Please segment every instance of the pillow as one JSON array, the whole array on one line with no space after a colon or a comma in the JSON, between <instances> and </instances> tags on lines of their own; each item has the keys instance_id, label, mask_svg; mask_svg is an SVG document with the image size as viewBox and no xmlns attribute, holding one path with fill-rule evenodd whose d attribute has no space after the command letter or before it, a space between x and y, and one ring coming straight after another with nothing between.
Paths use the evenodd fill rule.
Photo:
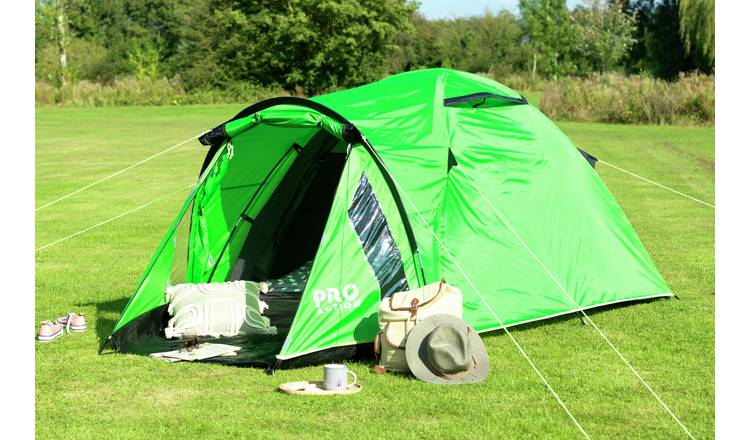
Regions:
<instances>
[{"instance_id":1,"label":"pillow","mask_svg":"<svg viewBox=\"0 0 750 440\"><path fill-rule=\"evenodd\" d=\"M271 326L268 318L262 315L259 294L268 290L266 284L247 281L235 281L231 282L192 284L181 284L168 287L166 293L168 312L172 317L164 331L167 338L174 338L204 336L216 337L252 334L276 334L276 328Z\"/></svg>"}]
</instances>

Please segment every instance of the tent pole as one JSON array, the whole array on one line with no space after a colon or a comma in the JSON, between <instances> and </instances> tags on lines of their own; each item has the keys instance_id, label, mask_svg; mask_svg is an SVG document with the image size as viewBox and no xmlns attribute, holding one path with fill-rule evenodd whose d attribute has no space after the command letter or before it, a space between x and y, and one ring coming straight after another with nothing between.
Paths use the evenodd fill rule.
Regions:
<instances>
[{"instance_id":1,"label":"tent pole","mask_svg":"<svg viewBox=\"0 0 750 440\"><path fill-rule=\"evenodd\" d=\"M416 257L419 261L419 268L422 278L422 286L426 285L426 279L419 251L411 224L405 209L397 185L395 181L387 169L382 159L362 133L360 133L361 143L365 148L375 162L385 181L393 197L403 223L411 249L412 255Z\"/></svg>"}]
</instances>

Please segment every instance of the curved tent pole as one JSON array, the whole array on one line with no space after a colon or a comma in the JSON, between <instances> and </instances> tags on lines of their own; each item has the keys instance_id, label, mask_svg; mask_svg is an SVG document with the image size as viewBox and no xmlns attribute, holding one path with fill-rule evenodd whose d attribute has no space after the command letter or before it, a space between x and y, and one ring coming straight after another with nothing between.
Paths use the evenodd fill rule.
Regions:
<instances>
[{"instance_id":1,"label":"curved tent pole","mask_svg":"<svg viewBox=\"0 0 750 440\"><path fill-rule=\"evenodd\" d=\"M361 138L362 144L375 162L385 180L388 187L393 197L403 223L409 241L413 256L418 260L419 269L422 277L422 285L426 285L426 279L422 263L421 255L418 248L414 234L405 209L399 192L391 175L385 167L384 163L378 154L366 138L360 134Z\"/></svg>"},{"instance_id":2,"label":"curved tent pole","mask_svg":"<svg viewBox=\"0 0 750 440\"><path fill-rule=\"evenodd\" d=\"M344 125L343 134L344 141L354 144L362 144L375 162L387 185L395 202L408 239L412 254L419 267L423 285L427 284L420 253L416 241L415 236L400 195L392 177L386 168L378 153L362 134L357 127L331 108L312 100L305 98L288 96L271 98L254 104L244 109L231 119L214 128L199 138L202 145L211 146L201 170L201 175L218 150L217 144L220 145L229 138L225 130L225 124L248 116L271 107L279 105L295 105L309 108L336 120Z\"/></svg>"},{"instance_id":3,"label":"curved tent pole","mask_svg":"<svg viewBox=\"0 0 750 440\"><path fill-rule=\"evenodd\" d=\"M279 105L295 105L310 108L324 115L332 118L343 124L348 124L353 127L355 126L338 113L330 108L319 103L306 98L286 96L281 96L264 100L245 108L232 118L223 123L204 134L199 139L200 143L206 146L214 146L221 143L229 137L224 129L226 124L236 120L241 119L271 107ZM351 134L355 135L359 133L357 129L356 132Z\"/></svg>"}]
</instances>

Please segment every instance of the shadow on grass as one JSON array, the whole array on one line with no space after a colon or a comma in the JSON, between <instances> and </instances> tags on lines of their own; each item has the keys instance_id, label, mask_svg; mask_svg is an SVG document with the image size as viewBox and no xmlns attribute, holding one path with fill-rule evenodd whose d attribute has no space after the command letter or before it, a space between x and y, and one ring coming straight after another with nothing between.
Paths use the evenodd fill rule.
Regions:
<instances>
[{"instance_id":1,"label":"shadow on grass","mask_svg":"<svg viewBox=\"0 0 750 440\"><path fill-rule=\"evenodd\" d=\"M79 303L78 306L94 306L96 310L96 334L101 345L110 335L120 314L125 307L129 299L127 296L122 298L96 302ZM514 333L527 331L542 326L553 325L584 318L579 312L575 311L564 315L509 327ZM344 354L339 352L341 359L337 357L337 361L349 360L366 364L371 369L377 362L372 349L372 342L355 346L351 353ZM651 303L659 301L677 300L673 297L661 297L651 299L630 301L593 308L585 311L588 316L593 317L601 313L608 311L640 304ZM320 362L306 362L292 362L293 365L285 365L281 369L297 368L312 365L316 365ZM483 336L504 336L506 332L502 329L482 333ZM249 367L256 368L261 365L232 365L236 367ZM361 332L363 328L358 328L354 333ZM367 318L374 319L374 315Z\"/></svg>"},{"instance_id":2,"label":"shadow on grass","mask_svg":"<svg viewBox=\"0 0 750 440\"><path fill-rule=\"evenodd\" d=\"M100 344L110 336L120 314L124 309L130 297L122 297L117 299L95 302L83 303L77 304L80 306L94 306L96 309L96 324L95 331Z\"/></svg>"}]
</instances>

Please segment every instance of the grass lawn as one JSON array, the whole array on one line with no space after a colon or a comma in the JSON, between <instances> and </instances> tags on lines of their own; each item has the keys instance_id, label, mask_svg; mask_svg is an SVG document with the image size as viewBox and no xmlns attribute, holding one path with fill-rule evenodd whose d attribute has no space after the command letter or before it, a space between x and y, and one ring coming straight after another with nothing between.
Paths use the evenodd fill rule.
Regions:
<instances>
[{"instance_id":1,"label":"grass lawn","mask_svg":"<svg viewBox=\"0 0 750 440\"><path fill-rule=\"evenodd\" d=\"M139 206L165 194L173 194L137 212L36 253L36 323L72 311L85 311L91 328L84 333L67 335L51 344L36 344L36 426L38 438L306 438L383 438L387 430L390 438L581 438L580 433L509 340L502 332L483 336L491 359L490 377L479 385L437 388L406 377L373 375L367 362L350 364L366 388L360 394L341 398L298 398L277 393L276 386L285 381L319 378L321 367L281 371L270 377L260 369L184 363L167 364L144 357L117 354L97 355L98 343L109 334L155 248L189 191L179 189L194 182L206 150L194 141L100 185L36 213L36 248ZM661 272L680 300L660 300L590 312L594 320L697 438L714 437L714 210L599 164L597 170L624 209ZM38 109L36 117L36 207L41 205L222 122L244 106L237 105L183 107L71 109ZM592 438L682 438L685 434L598 335L575 317L563 317L510 330ZM583 149L605 160L713 204L714 198L714 129L705 127L635 126L561 122L560 127Z\"/></svg>"}]
</instances>

